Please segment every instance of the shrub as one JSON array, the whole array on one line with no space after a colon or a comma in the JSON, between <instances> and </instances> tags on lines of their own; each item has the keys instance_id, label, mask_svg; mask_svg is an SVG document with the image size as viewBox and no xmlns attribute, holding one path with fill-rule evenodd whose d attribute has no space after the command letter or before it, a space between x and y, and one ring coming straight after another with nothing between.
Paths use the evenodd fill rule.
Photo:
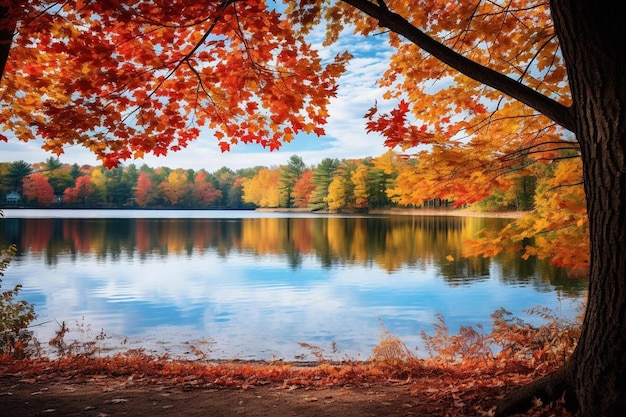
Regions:
<instances>
[{"instance_id":1,"label":"shrub","mask_svg":"<svg viewBox=\"0 0 626 417\"><path fill-rule=\"evenodd\" d=\"M27 329L36 316L33 305L23 300L19 300L18 296L22 286L17 284L13 289L0 292L0 354L21 358L26 357L26 349L29 343L32 339L32 332ZM12 245L0 252L0 277L3 277L6 270L16 253L17 249L15 245ZM1 289L2 279L0 278L0 291Z\"/></svg>"}]
</instances>

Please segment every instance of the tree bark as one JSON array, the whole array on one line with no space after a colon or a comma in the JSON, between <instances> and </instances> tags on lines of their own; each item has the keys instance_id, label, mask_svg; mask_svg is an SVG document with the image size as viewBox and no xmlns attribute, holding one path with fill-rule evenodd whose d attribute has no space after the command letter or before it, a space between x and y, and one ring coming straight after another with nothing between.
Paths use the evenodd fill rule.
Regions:
<instances>
[{"instance_id":1,"label":"tree bark","mask_svg":"<svg viewBox=\"0 0 626 417\"><path fill-rule=\"evenodd\" d=\"M622 417L626 409L626 96L626 55L623 44L626 34L626 26L615 2L608 0L593 1L550 0L550 6L556 32L566 64L572 96L572 106L567 108L502 76L465 58L450 50L411 25L406 19L390 11L382 0L342 0L379 20L380 25L400 34L435 57L473 79L491 86L539 111L575 134L580 144L589 223L591 252L588 303L580 340L574 353L561 369L510 394L497 408L496 415L503 416L521 412L532 407L534 397L549 402L564 398L569 408L579 411L581 417Z\"/></svg>"},{"instance_id":2,"label":"tree bark","mask_svg":"<svg viewBox=\"0 0 626 417\"><path fill-rule=\"evenodd\" d=\"M7 2L7 5L0 5L0 80L2 79L10 50L17 22L11 6L12 6L13 2Z\"/></svg>"},{"instance_id":3,"label":"tree bark","mask_svg":"<svg viewBox=\"0 0 626 417\"><path fill-rule=\"evenodd\" d=\"M626 38L626 27L613 2L552 0L551 6L557 32L567 66L577 123L577 136L581 149L590 233L591 261L589 297L585 320L577 349L571 359L572 382L582 416L623 416L626 409L626 56L623 43Z\"/></svg>"},{"instance_id":4,"label":"tree bark","mask_svg":"<svg viewBox=\"0 0 626 417\"><path fill-rule=\"evenodd\" d=\"M496 414L502 416L521 411L531 396L543 397L539 386L551 384L554 389L543 400L556 400L565 394L570 407L579 411L580 417L622 417L626 409L626 58L622 41L626 38L626 27L612 2L552 0L550 4L556 30L567 67L573 102L572 108L575 116L575 134L580 144L589 223L591 254L588 303L580 339L577 348L565 366L558 373L560 377L537 382L512 393L499 407Z\"/></svg>"}]
</instances>

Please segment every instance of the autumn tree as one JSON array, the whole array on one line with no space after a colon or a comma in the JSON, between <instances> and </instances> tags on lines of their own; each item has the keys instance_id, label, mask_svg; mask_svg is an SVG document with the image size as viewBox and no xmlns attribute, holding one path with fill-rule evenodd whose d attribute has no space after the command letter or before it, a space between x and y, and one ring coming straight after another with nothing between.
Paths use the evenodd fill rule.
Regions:
<instances>
[{"instance_id":1,"label":"autumn tree","mask_svg":"<svg viewBox=\"0 0 626 417\"><path fill-rule=\"evenodd\" d=\"M77 178L76 182L74 187L68 188L64 191L63 197L63 201L69 203L79 203L85 205L91 202L91 198L94 192L94 189L91 183L91 176L87 175L84 175Z\"/></svg>"},{"instance_id":2,"label":"autumn tree","mask_svg":"<svg viewBox=\"0 0 626 417\"><path fill-rule=\"evenodd\" d=\"M191 191L192 187L186 172L181 169L177 169L170 172L166 181L161 182L158 186L158 188L169 205L174 206L183 204Z\"/></svg>"},{"instance_id":3,"label":"autumn tree","mask_svg":"<svg viewBox=\"0 0 626 417\"><path fill-rule=\"evenodd\" d=\"M329 209L334 211L354 207L355 203L354 190L356 183L351 180L358 167L358 163L353 160L344 160L338 164L336 168L332 172L332 177L330 182L326 188L327 194L323 198Z\"/></svg>"},{"instance_id":4,"label":"autumn tree","mask_svg":"<svg viewBox=\"0 0 626 417\"><path fill-rule=\"evenodd\" d=\"M388 90L386 97L397 99L398 106L391 112L381 114L375 106L368 114L368 130L383 133L387 146L398 146L405 150L427 144L427 149L419 152L419 163L433 175L432 180L443 184L441 198L449 194L459 203L469 203L485 197L492 188L508 188L510 180L501 174L528 157L538 162L554 158L564 147L578 152L581 157L590 242L589 275L589 295L581 336L574 352L561 369L514 392L500 403L495 415L503 416L526 410L539 398L545 403L564 398L567 407L584 416L617 417L626 409L626 307L626 206L626 85L624 78L626 63L622 40L626 38L626 28L611 2L552 0L548 2L518 1L470 3L344 0L329 6L325 1L312 0L294 3L289 11L301 23L316 22L322 7L336 8L325 12L331 41L339 36L339 29L348 23L363 35L385 36L395 51L381 85ZM439 88L432 88L432 82L443 81ZM575 142L568 137L567 131L574 133Z\"/></svg>"},{"instance_id":5,"label":"autumn tree","mask_svg":"<svg viewBox=\"0 0 626 417\"><path fill-rule=\"evenodd\" d=\"M280 170L278 169L271 170L267 168L261 168L255 176L243 182L243 201L254 204L258 207L271 207L269 208L279 207L280 193L278 186L278 182L280 174Z\"/></svg>"},{"instance_id":6,"label":"autumn tree","mask_svg":"<svg viewBox=\"0 0 626 417\"><path fill-rule=\"evenodd\" d=\"M502 416L531 407L536 397L548 402L562 398L582 416L620 417L626 407L626 240L626 116L626 57L623 52L626 28L614 2L509 0L501 2L461 2L389 0L310 0L290 1L284 14L261 1L139 2L87 2L69 0L55 8L42 1L0 3L0 69L5 68L0 91L0 124L19 140L43 139L45 149L61 154L65 145L80 144L94 151L106 166L150 152L160 154L183 147L205 126L214 129L216 138L224 151L237 142L256 142L273 150L299 132L322 132L328 100L335 94L335 78L342 70L347 54L325 66L303 36L325 18L330 43L347 27L395 48L381 86L398 106L385 113L375 105L367 115L366 130L383 133L387 146L413 152L418 161L415 174L426 175L430 184L439 184L435 198L449 198L461 205L481 200L493 189L510 189L512 178L502 175L529 157L535 163L553 159L564 147L580 155L588 221L574 223L589 233L589 296L581 336L575 352L561 369L510 395L495 412ZM318 186L319 197L328 190Z\"/></svg>"},{"instance_id":7,"label":"autumn tree","mask_svg":"<svg viewBox=\"0 0 626 417\"><path fill-rule=\"evenodd\" d=\"M51 205L55 200L54 190L48 181L48 180L42 173L38 172L25 177L23 185L23 197L29 201L39 205Z\"/></svg>"},{"instance_id":8,"label":"autumn tree","mask_svg":"<svg viewBox=\"0 0 626 417\"><path fill-rule=\"evenodd\" d=\"M324 197L324 201L327 205L329 210L334 211L338 211L346 207L348 203L347 197L347 193L346 178L339 176L335 176L332 180L328 186L328 194Z\"/></svg>"},{"instance_id":9,"label":"autumn tree","mask_svg":"<svg viewBox=\"0 0 626 417\"><path fill-rule=\"evenodd\" d=\"M308 169L302 173L299 179L295 183L291 195L294 207L303 208L307 207L311 194L315 188L315 186L313 183L313 169Z\"/></svg>"},{"instance_id":10,"label":"autumn tree","mask_svg":"<svg viewBox=\"0 0 626 417\"><path fill-rule=\"evenodd\" d=\"M153 197L153 185L151 180L149 176L146 172L141 172L138 177L135 192L135 200L137 204L141 207L146 207L151 201Z\"/></svg>"},{"instance_id":11,"label":"autumn tree","mask_svg":"<svg viewBox=\"0 0 626 417\"><path fill-rule=\"evenodd\" d=\"M108 180L105 173L105 168L101 167L96 167L91 170L90 177L91 175L90 184L93 191L90 196L90 201L93 203L103 204L107 202L108 198Z\"/></svg>"},{"instance_id":12,"label":"autumn tree","mask_svg":"<svg viewBox=\"0 0 626 417\"><path fill-rule=\"evenodd\" d=\"M212 183L207 180L207 173L201 169L195 177L194 181L193 194L195 201L198 205L206 207L211 205L220 198L222 195L221 191L214 188Z\"/></svg>"},{"instance_id":13,"label":"autumn tree","mask_svg":"<svg viewBox=\"0 0 626 417\"><path fill-rule=\"evenodd\" d=\"M367 208L369 204L370 191L369 188L369 169L364 163L360 163L352 174L350 178L353 185L354 207L360 209Z\"/></svg>"}]
</instances>

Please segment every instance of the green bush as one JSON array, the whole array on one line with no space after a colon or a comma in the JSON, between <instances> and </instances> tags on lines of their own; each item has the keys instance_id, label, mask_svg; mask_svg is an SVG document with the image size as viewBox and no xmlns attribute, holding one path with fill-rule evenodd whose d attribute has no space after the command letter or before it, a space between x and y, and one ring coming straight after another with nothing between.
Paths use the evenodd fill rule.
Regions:
<instances>
[{"instance_id":1,"label":"green bush","mask_svg":"<svg viewBox=\"0 0 626 417\"><path fill-rule=\"evenodd\" d=\"M23 300L17 299L22 286L17 284L13 289L0 292L0 354L21 358L26 356L26 349L29 343L32 339L32 332L28 329L31 323L36 317L33 305ZM12 245L0 252L0 277L3 277L6 270L16 253L17 249L16 245ZM1 289L2 279L0 278L0 291Z\"/></svg>"}]
</instances>

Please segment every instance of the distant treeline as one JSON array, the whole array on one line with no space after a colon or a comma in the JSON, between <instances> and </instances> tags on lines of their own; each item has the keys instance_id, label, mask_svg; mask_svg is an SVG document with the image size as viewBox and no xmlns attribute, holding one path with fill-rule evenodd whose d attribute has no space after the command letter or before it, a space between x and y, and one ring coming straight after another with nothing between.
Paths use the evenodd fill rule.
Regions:
<instances>
[{"instance_id":1,"label":"distant treeline","mask_svg":"<svg viewBox=\"0 0 626 417\"><path fill-rule=\"evenodd\" d=\"M293 154L286 165L275 167L259 166L236 170L224 167L214 171L159 167L124 165L111 169L90 165L64 164L58 158L50 157L44 162L31 164L21 161L0 163L0 203L5 207L121 208L125 207L148 208L194 208L253 209L258 207L279 208L304 208L312 210L351 211L366 211L373 208L406 207L398 193L404 188L398 181L399 174L410 169L412 162L391 151L376 158L342 160L328 158L315 165L306 165L301 157ZM490 210L525 210L531 208L534 195L534 179L520 176L518 188L504 192L493 190L492 196L485 202ZM411 207L422 206L434 207L452 205L454 201L431 198L421 201L413 195Z\"/></svg>"}]
</instances>

